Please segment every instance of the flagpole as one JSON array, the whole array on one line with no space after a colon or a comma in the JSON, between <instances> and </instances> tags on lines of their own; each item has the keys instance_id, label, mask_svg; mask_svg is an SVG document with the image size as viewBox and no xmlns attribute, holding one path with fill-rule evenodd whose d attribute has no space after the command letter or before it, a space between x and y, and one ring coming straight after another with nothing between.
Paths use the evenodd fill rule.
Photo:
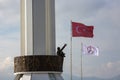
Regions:
<instances>
[{"instance_id":1,"label":"flagpole","mask_svg":"<svg viewBox=\"0 0 120 80\"><path fill-rule=\"evenodd\" d=\"M71 34L70 43L70 49L71 47L70 52L70 80L72 80L72 25L71 26L71 31L70 36ZM72 20L71 19L71 24L72 24Z\"/></svg>"},{"instance_id":2,"label":"flagpole","mask_svg":"<svg viewBox=\"0 0 120 80\"><path fill-rule=\"evenodd\" d=\"M94 26L87 26L81 23L73 22L71 20L72 25L71 28L71 32L74 32L70 34L72 34L72 37L87 37L92 38L94 36L93 33ZM81 80L83 80L83 69L82 68L83 66L82 61L83 63L82 59L83 57L82 56L82 47L81 49L81 57L80 55L81 59L81 66L80 64L81 68L80 71L81 69ZM72 38L71 40L71 49L72 47ZM71 50L71 57L72 55L72 48ZM81 42L81 44L81 48L83 45ZM70 58L72 59L72 57ZM72 60L70 61L72 62ZM80 29L81 29L81 30L80 31ZM72 69L72 68L71 67L71 69Z\"/></svg>"},{"instance_id":3,"label":"flagpole","mask_svg":"<svg viewBox=\"0 0 120 80\"><path fill-rule=\"evenodd\" d=\"M71 51L70 58L70 67L71 75L70 73L71 77L71 80L72 80L72 36L71 38L71 47L70 51L71 49L70 53Z\"/></svg>"},{"instance_id":4,"label":"flagpole","mask_svg":"<svg viewBox=\"0 0 120 80\"><path fill-rule=\"evenodd\" d=\"M82 65L83 67L82 62L82 51L83 43L81 43L81 80L83 80L83 76Z\"/></svg>"}]
</instances>

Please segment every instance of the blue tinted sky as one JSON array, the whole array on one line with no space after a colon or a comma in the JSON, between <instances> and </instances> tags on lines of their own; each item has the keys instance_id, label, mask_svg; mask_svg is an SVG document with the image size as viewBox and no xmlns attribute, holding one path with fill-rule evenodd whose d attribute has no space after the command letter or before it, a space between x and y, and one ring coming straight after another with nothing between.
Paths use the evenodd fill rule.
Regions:
<instances>
[{"instance_id":1,"label":"blue tinted sky","mask_svg":"<svg viewBox=\"0 0 120 80\"><path fill-rule=\"evenodd\" d=\"M55 0L56 2L56 46L63 46L65 42L66 43L68 44L64 51L66 53L66 57L64 63L64 71L63 76L66 75L70 75L70 40L71 34L70 36L71 30L70 32L71 26L71 20L76 22L80 22L85 24L88 25L94 25L94 37L92 38L82 38L84 37L77 38L73 38L72 42L73 44L73 49L72 47L73 53L73 75L76 76L80 77L80 56L81 50L80 52L81 46L81 42L88 45L91 44L98 46L99 46L100 51L100 55L96 57L97 56L83 56L83 76L86 77L90 76L104 78L108 78L120 75L120 67L119 69L120 63L120 36L119 38L120 30L120 8L120 0L68 0ZM7 80L14 77L13 74L13 58L16 56L20 55L20 5L20 1L18 0L0 0L0 66L0 78L5 80L6 79ZM5 77L8 76L7 78Z\"/></svg>"}]
</instances>

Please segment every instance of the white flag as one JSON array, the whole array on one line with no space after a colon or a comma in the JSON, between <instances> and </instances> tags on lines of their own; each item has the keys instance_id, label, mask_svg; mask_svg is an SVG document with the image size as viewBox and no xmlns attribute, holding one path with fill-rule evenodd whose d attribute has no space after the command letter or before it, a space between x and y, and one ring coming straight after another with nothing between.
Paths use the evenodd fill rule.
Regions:
<instances>
[{"instance_id":1,"label":"white flag","mask_svg":"<svg viewBox=\"0 0 120 80\"><path fill-rule=\"evenodd\" d=\"M98 47L92 45L86 46L87 45L82 45L82 53L86 55L91 55L98 56L99 55L99 51Z\"/></svg>"}]
</instances>

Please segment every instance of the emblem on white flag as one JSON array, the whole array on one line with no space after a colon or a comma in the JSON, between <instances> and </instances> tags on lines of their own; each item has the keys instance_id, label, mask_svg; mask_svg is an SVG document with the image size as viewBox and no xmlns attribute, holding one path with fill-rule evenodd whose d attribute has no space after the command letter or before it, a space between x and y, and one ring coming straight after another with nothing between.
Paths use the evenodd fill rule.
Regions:
<instances>
[{"instance_id":1,"label":"emblem on white flag","mask_svg":"<svg viewBox=\"0 0 120 80\"><path fill-rule=\"evenodd\" d=\"M82 53L86 55L91 55L98 56L99 55L99 51L98 47L92 45L86 46L87 45L82 45Z\"/></svg>"}]
</instances>

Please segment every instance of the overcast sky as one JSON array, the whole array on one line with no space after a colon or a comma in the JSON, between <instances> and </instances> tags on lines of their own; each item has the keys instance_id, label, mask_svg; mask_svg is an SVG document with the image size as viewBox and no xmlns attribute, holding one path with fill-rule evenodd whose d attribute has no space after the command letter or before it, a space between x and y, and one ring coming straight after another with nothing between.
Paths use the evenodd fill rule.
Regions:
<instances>
[{"instance_id":1,"label":"overcast sky","mask_svg":"<svg viewBox=\"0 0 120 80\"><path fill-rule=\"evenodd\" d=\"M68 44L64 51L66 53L66 57L64 63L64 69L63 76L66 75L70 75L70 47L71 43L70 39L71 35L71 21L83 23L87 25L93 25L94 27L94 37L92 38L86 38L82 37L76 38L72 38L72 47L73 53L72 51L73 57L73 75L76 76L80 77L80 67L81 42L87 45L91 44L99 47L100 52L99 56L89 56L83 55L83 76L86 77L110 78L115 76L120 75L120 35L119 37L120 31L120 4L120 0L55 0L56 2L56 46L63 46L65 42L66 43ZM14 75L13 74L13 58L16 56L20 55L20 1L18 0L0 0L0 79L8 80L9 79L13 79Z\"/></svg>"}]
</instances>

